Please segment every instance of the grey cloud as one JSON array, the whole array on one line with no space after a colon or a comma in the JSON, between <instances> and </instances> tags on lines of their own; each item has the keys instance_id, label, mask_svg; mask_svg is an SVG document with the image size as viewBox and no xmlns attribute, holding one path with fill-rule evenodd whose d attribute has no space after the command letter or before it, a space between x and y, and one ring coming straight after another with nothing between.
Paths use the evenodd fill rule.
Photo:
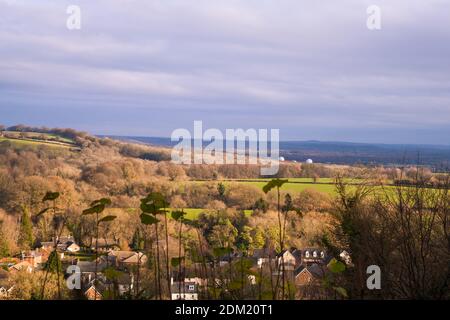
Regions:
<instances>
[{"instance_id":1,"label":"grey cloud","mask_svg":"<svg viewBox=\"0 0 450 320\"><path fill-rule=\"evenodd\" d=\"M388 142L392 136L384 133L398 131L398 139L413 143L415 133L421 132L421 138L430 143L450 143L445 127L450 126L450 37L449 2L444 0L421 0L376 1L382 10L383 30L372 32L366 29L366 9L373 1L349 0L342 1L254 0L176 0L76 1L82 9L82 31L70 31L65 28L66 7L74 1L26 1L0 0L0 107L3 122L30 122L77 127L96 133L162 135L170 135L171 130L181 126L190 127L193 120L199 119L218 127L278 127L284 139L365 140L375 141ZM90 122L76 113L88 107L94 118L101 113L106 119ZM141 125L143 115L148 121L159 120L148 126ZM73 117L65 117L63 109L73 110ZM47 120L40 114L48 112Z\"/></svg>"}]
</instances>

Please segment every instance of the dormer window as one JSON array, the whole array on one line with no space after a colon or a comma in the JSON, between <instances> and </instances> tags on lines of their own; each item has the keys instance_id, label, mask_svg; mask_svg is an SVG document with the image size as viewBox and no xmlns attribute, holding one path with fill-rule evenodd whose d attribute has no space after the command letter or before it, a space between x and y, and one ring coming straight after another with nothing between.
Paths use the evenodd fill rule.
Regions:
<instances>
[{"instance_id":1,"label":"dormer window","mask_svg":"<svg viewBox=\"0 0 450 320\"><path fill-rule=\"evenodd\" d=\"M325 258L325 254L323 250L321 253L321 258Z\"/></svg>"},{"instance_id":2,"label":"dormer window","mask_svg":"<svg viewBox=\"0 0 450 320\"><path fill-rule=\"evenodd\" d=\"M313 253L313 257L316 258L317 258L317 251L314 251Z\"/></svg>"},{"instance_id":3,"label":"dormer window","mask_svg":"<svg viewBox=\"0 0 450 320\"><path fill-rule=\"evenodd\" d=\"M306 251L305 253L305 257L308 258L310 257L310 255L309 251Z\"/></svg>"}]
</instances>

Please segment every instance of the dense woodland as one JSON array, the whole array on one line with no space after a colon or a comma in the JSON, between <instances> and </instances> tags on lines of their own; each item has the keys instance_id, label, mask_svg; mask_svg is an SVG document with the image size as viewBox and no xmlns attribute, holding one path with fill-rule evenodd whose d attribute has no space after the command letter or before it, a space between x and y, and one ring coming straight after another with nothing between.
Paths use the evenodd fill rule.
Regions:
<instances>
[{"instance_id":1,"label":"dense woodland","mask_svg":"<svg viewBox=\"0 0 450 320\"><path fill-rule=\"evenodd\" d=\"M175 165L170 162L170 150L95 137L69 129L30 128L25 126L2 128L2 135L12 132L35 132L52 134L72 140L77 149L68 149L45 146L18 146L8 140L0 141L0 258L13 257L43 241L50 241L56 234L72 234L78 243L89 249L93 238L115 239L123 250L143 251L149 258L144 267L137 270L138 285L128 298L145 299L168 299L170 290L169 272L192 272L205 278L228 280L208 288L203 294L204 299L298 299L291 289L295 286L286 279L271 279L272 270L255 270L247 260L256 249L269 248L279 252L288 248L324 247L339 260L339 253L344 249L351 254L352 263L323 281L320 290L320 298L381 299L403 298L448 299L450 271L449 176L445 174L434 174L426 168L412 167L391 167L337 166L314 164L284 163L275 179L265 189L224 180L260 178L258 165ZM75 298L72 292L58 288L60 273L47 278L48 269L34 274L16 273L14 281L20 289L14 298L29 299ZM334 178L336 191L333 195L310 189L291 195L282 189L283 178ZM382 290L368 290L366 286L366 267L377 264L382 270ZM100 224L86 209L100 206L102 210L97 212L101 216L115 216L113 220ZM205 209L195 220L184 219L182 210L188 208ZM211 267L220 258L229 255L228 267ZM255 277L256 285L243 281L249 274ZM348 183L348 178L357 179L357 184ZM246 215L244 210L253 210L253 215ZM49 193L59 193L53 198Z\"/></svg>"}]
</instances>

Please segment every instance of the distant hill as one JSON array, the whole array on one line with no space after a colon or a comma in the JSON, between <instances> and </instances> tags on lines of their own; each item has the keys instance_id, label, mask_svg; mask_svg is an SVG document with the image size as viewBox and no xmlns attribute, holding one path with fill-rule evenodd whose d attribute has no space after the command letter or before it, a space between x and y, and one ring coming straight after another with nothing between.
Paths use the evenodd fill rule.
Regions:
<instances>
[{"instance_id":1,"label":"distant hill","mask_svg":"<svg viewBox=\"0 0 450 320\"><path fill-rule=\"evenodd\" d=\"M339 142L304 141L282 141L280 144L280 155L284 157L287 161L297 161L302 162L310 158L319 163L346 164L361 164L406 165L424 165L432 167L437 170L446 169L450 168L450 145L416 145L384 144L357 143ZM112 136L109 136L110 138L153 145L169 147L174 146L177 142L172 142L170 138L156 137Z\"/></svg>"}]
</instances>

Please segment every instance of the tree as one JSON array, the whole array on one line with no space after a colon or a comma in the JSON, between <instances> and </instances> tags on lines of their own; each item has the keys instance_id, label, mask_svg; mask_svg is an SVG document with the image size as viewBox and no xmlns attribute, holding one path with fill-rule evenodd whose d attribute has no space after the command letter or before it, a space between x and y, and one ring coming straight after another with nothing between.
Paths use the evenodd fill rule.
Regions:
<instances>
[{"instance_id":1,"label":"tree","mask_svg":"<svg viewBox=\"0 0 450 320\"><path fill-rule=\"evenodd\" d=\"M178 265L178 275L179 277L182 273L182 262L186 261L185 260L185 257L181 255L182 243L182 228L183 228L185 212L183 210L179 211L174 211L170 214L174 220L179 222L178 243L178 257L173 258L171 259L171 263L172 267L177 267ZM178 288L179 292L181 292L181 284L178 278L179 285ZM183 290L184 288L184 280L185 278L183 276Z\"/></svg>"},{"instance_id":2,"label":"tree","mask_svg":"<svg viewBox=\"0 0 450 320\"><path fill-rule=\"evenodd\" d=\"M248 226L244 226L242 231L239 233L238 246L246 250L252 249L254 241L252 235L252 228Z\"/></svg>"},{"instance_id":3,"label":"tree","mask_svg":"<svg viewBox=\"0 0 450 320\"><path fill-rule=\"evenodd\" d=\"M280 252L283 252L284 248L285 235L286 223L286 213L284 216L284 221L282 221L282 213L280 199L281 195L280 194L280 188L289 181L286 179L273 179L267 183L263 188L264 193L268 194L272 189L276 189L277 193L277 212L279 232L279 240ZM284 259L281 255L281 263L278 264L277 280L274 292L273 293L273 299L276 299L278 295L278 291L280 276L280 264L283 269L281 273L283 277L282 282L282 297L284 300L285 292L285 281Z\"/></svg>"},{"instance_id":4,"label":"tree","mask_svg":"<svg viewBox=\"0 0 450 320\"><path fill-rule=\"evenodd\" d=\"M25 270L21 270L21 271L11 274L11 282L14 283L14 289L12 292L12 299L25 300L32 300L41 299L40 294L41 284L43 280L44 273L40 271L29 273ZM62 295L59 294L58 289L57 279L51 277L47 284L47 288L44 299L49 300L60 299L68 296L69 294L68 289L63 289Z\"/></svg>"},{"instance_id":5,"label":"tree","mask_svg":"<svg viewBox=\"0 0 450 320\"><path fill-rule=\"evenodd\" d=\"M57 282L58 298L61 299L62 295L61 285L60 281L61 267L61 262L58 256L57 250L58 246L58 240L64 227L66 220L57 206L56 200L60 197L60 192L54 192L48 191L42 199L42 203L51 202L50 206L40 211L35 217L35 219L39 219L47 212L53 212L53 221L54 239L53 250L50 255L45 268L46 272L43 281L41 292L41 299L44 299L45 292L48 281L48 277L49 273L54 273L56 270Z\"/></svg>"},{"instance_id":6,"label":"tree","mask_svg":"<svg viewBox=\"0 0 450 320\"><path fill-rule=\"evenodd\" d=\"M142 233L139 227L137 227L133 235L131 247L132 249L137 251L145 249L144 248L144 238L142 235Z\"/></svg>"},{"instance_id":7,"label":"tree","mask_svg":"<svg viewBox=\"0 0 450 320\"><path fill-rule=\"evenodd\" d=\"M214 247L231 248L235 242L238 235L238 230L236 229L228 218L224 218L226 219L221 219L218 224L213 227L208 239Z\"/></svg>"},{"instance_id":8,"label":"tree","mask_svg":"<svg viewBox=\"0 0 450 320\"><path fill-rule=\"evenodd\" d=\"M449 263L450 259L448 219L450 215L450 199L449 195L450 175L442 189L424 188L419 171L417 177L410 185L384 189L380 192L369 185L348 186L341 177L337 181L338 202L335 211L336 227L324 242L335 252L344 249L351 254L352 267L343 280L343 286L348 289L348 294L351 299L379 298L388 299L448 299ZM378 265L382 271L383 290L368 290L366 268L370 265Z\"/></svg>"},{"instance_id":9,"label":"tree","mask_svg":"<svg viewBox=\"0 0 450 320\"><path fill-rule=\"evenodd\" d=\"M52 251L49 256L47 261L44 267L44 271L45 270L52 273L61 274L62 272L62 264L59 255L57 251Z\"/></svg>"},{"instance_id":10,"label":"tree","mask_svg":"<svg viewBox=\"0 0 450 320\"><path fill-rule=\"evenodd\" d=\"M0 124L0 137L4 136L3 135L4 130L5 132L6 127L5 126Z\"/></svg>"},{"instance_id":11,"label":"tree","mask_svg":"<svg viewBox=\"0 0 450 320\"><path fill-rule=\"evenodd\" d=\"M257 227L252 230L252 240L253 238L252 248L255 249L263 248L264 245L266 240L265 241L264 231L259 227Z\"/></svg>"},{"instance_id":12,"label":"tree","mask_svg":"<svg viewBox=\"0 0 450 320\"><path fill-rule=\"evenodd\" d=\"M10 250L9 245L7 241L6 237L3 231L3 221L0 220L0 258L3 257L8 257L10 254Z\"/></svg>"},{"instance_id":13,"label":"tree","mask_svg":"<svg viewBox=\"0 0 450 320\"><path fill-rule=\"evenodd\" d=\"M31 249L33 245L34 242L33 237L33 230L31 218L28 210L27 207L23 206L22 209L22 213L20 227L19 240L18 242L21 249L24 250Z\"/></svg>"},{"instance_id":14,"label":"tree","mask_svg":"<svg viewBox=\"0 0 450 320\"><path fill-rule=\"evenodd\" d=\"M258 211L265 213L267 212L269 206L267 202L263 198L259 198L255 203L253 207L253 210Z\"/></svg>"},{"instance_id":15,"label":"tree","mask_svg":"<svg viewBox=\"0 0 450 320\"><path fill-rule=\"evenodd\" d=\"M248 209L252 209L253 206L256 200L264 196L263 192L256 187L252 185L239 184L237 185L230 185L226 197L226 201L227 205L231 207L235 206L243 210Z\"/></svg>"},{"instance_id":16,"label":"tree","mask_svg":"<svg viewBox=\"0 0 450 320\"><path fill-rule=\"evenodd\" d=\"M286 213L290 211L294 210L294 208L291 195L289 193L285 195L285 202L283 208L282 206L282 211Z\"/></svg>"},{"instance_id":17,"label":"tree","mask_svg":"<svg viewBox=\"0 0 450 320\"><path fill-rule=\"evenodd\" d=\"M219 198L219 200L224 201L225 197L225 194L226 190L225 186L221 181L217 186L217 190Z\"/></svg>"},{"instance_id":18,"label":"tree","mask_svg":"<svg viewBox=\"0 0 450 320\"><path fill-rule=\"evenodd\" d=\"M159 248L159 235L158 226L159 220L155 217L163 213L166 218L166 209L165 209L168 205L164 197L161 193L154 192L149 194L145 198L141 199L141 203L140 208L142 212L140 216L142 224L147 225L154 225L155 230L156 242L157 263L156 268L156 275L159 298L161 300L162 298L161 281L160 277L161 273L160 255ZM169 292L170 294L171 286L168 256L168 244L167 237L168 239L167 228L167 219L166 222L166 241L167 273L167 277Z\"/></svg>"}]
</instances>

